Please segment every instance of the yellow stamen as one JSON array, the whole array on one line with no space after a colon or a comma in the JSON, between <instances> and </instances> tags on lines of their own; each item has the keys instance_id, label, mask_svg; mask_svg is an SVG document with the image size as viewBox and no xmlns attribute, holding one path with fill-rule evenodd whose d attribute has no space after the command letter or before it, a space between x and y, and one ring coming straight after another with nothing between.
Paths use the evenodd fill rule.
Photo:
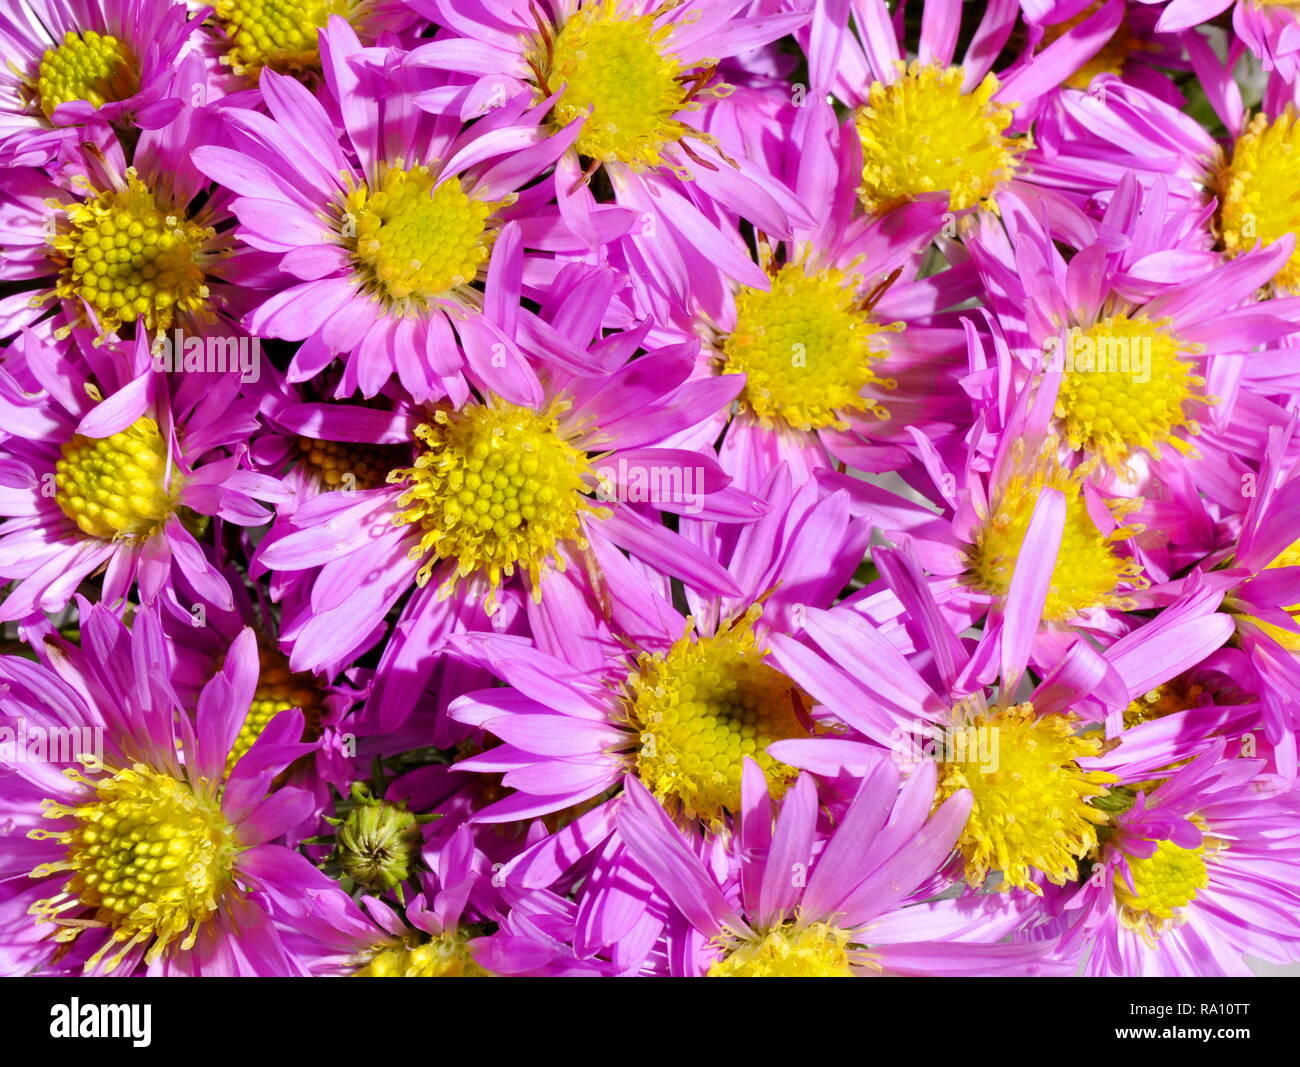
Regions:
<instances>
[{"instance_id":1,"label":"yellow stamen","mask_svg":"<svg viewBox=\"0 0 1300 1067\"><path fill-rule=\"evenodd\" d=\"M1000 85L991 73L971 92L962 92L963 69L913 63L905 68L901 63L898 77L891 84L872 83L867 103L857 110L855 119L864 154L864 170L860 196L868 212L880 214L922 193L948 191L952 211L978 206L992 206L991 198L999 186L1014 176L1018 156L1030 145L1027 139L1015 140L1005 134L1013 118L1013 108L992 100Z\"/></svg>"},{"instance_id":2,"label":"yellow stamen","mask_svg":"<svg viewBox=\"0 0 1300 1067\"><path fill-rule=\"evenodd\" d=\"M1088 803L1091 798L1104 794L1106 784L1119 781L1112 773L1082 770L1077 760L1101 754L1101 739L1078 736L1074 715L1038 714L1029 703L998 710L971 714L965 728L992 731L997 755L995 762L978 759L941 763L936 805L962 789L969 789L973 797L972 813L957 843L965 861L965 875L972 885L982 885L991 871L1001 872L1003 885L1027 889L1042 895L1032 876L1037 871L1058 886L1077 878L1078 861L1098 846L1097 826L1107 821L1107 815Z\"/></svg>"},{"instance_id":3,"label":"yellow stamen","mask_svg":"<svg viewBox=\"0 0 1300 1067\"><path fill-rule=\"evenodd\" d=\"M1237 141L1230 160L1216 179L1220 202L1218 222L1224 250L1230 256L1240 255L1262 244L1267 245L1291 233L1297 238L1297 246L1271 283L1279 290L1289 294L1300 293L1300 185L1297 180L1300 157L1300 126L1294 106L1290 106L1272 122L1263 114L1257 114Z\"/></svg>"},{"instance_id":4,"label":"yellow stamen","mask_svg":"<svg viewBox=\"0 0 1300 1067\"><path fill-rule=\"evenodd\" d=\"M126 429L105 438L88 438L77 434L63 444L55 473L55 499L61 510L89 537L134 540L149 536L158 531L175 510L180 489L179 478L173 471L170 485L163 484L168 460L166 445L153 418L142 417Z\"/></svg>"},{"instance_id":5,"label":"yellow stamen","mask_svg":"<svg viewBox=\"0 0 1300 1067\"><path fill-rule=\"evenodd\" d=\"M530 576L534 597L540 598L542 573L546 566L565 567L559 548L564 542L581 551L588 547L582 532L584 516L605 517L609 512L585 495L593 471L586 454L573 446L560 429L559 420L568 404L557 401L540 412L491 397L487 403L466 405L457 411L436 410L432 424L420 424L414 434L425 446L412 467L390 471L388 482L408 484L399 499L395 524L416 524L423 532L422 540L411 550L411 558L425 560L416 580L423 586L440 558L457 560L455 579L483 572L495 588L518 567Z\"/></svg>"},{"instance_id":6,"label":"yellow stamen","mask_svg":"<svg viewBox=\"0 0 1300 1067\"><path fill-rule=\"evenodd\" d=\"M127 99L139 91L139 66L128 45L114 36L87 30L81 32L69 30L60 45L44 52L35 78L35 94L41 110L48 118L62 104L74 101L87 101L96 108Z\"/></svg>"},{"instance_id":7,"label":"yellow stamen","mask_svg":"<svg viewBox=\"0 0 1300 1067\"><path fill-rule=\"evenodd\" d=\"M686 632L665 654L642 654L628 679L626 707L630 725L641 737L635 760L636 774L659 799L676 801L687 818L698 817L716 825L724 811L738 811L744 757L750 756L764 772L773 795L780 797L798 772L769 755L766 748L775 741L809 736L799 711L813 703L794 682L765 662L766 651L760 648L754 630L762 609L756 604L745 616L723 625L711 636L693 636L693 619Z\"/></svg>"}]
</instances>

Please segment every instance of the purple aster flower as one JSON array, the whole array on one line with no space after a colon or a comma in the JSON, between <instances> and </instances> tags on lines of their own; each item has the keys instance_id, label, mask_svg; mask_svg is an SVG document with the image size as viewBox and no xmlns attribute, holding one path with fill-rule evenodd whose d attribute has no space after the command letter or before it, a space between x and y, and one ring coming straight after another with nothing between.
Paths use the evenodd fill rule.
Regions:
<instances>
[{"instance_id":1,"label":"purple aster flower","mask_svg":"<svg viewBox=\"0 0 1300 1067\"><path fill-rule=\"evenodd\" d=\"M659 443L702 422L737 392L740 382L688 382L693 352L681 347L650 352L633 360L645 328L597 339L612 289L609 272L576 265L558 277L545 299L548 337L571 337L604 363L604 377L589 377L552 368L529 403L509 402L476 381L479 395L459 405L405 406L400 414L414 462L390 469L384 489L322 493L285 518L259 547L254 566L301 573L314 592L283 628L295 669L335 668L381 637L384 617L401 596L416 587L381 664L378 695L388 726L399 723L434 665L428 655L453 630L486 628L501 601L542 600L547 573L594 566L602 553L620 545L658 570L715 593L734 591L724 567L660 521L661 510L728 522L753 521L764 509L752 495L733 489L716 461L703 452L659 447ZM322 411L321 433L357 441L390 442L394 416L357 408ZM486 298L508 308L519 302L508 280L489 278ZM523 341L524 328L505 315L509 338ZM403 682L389 694L389 678ZM382 426L383 438L366 436Z\"/></svg>"},{"instance_id":2,"label":"purple aster flower","mask_svg":"<svg viewBox=\"0 0 1300 1067\"><path fill-rule=\"evenodd\" d=\"M1113 823L1104 848L1078 887L1055 894L1055 917L1046 929L1062 934L1062 947L1082 955L1085 974L1139 976L1249 976L1245 956L1280 964L1300 959L1300 923L1297 919L1296 867L1300 864L1300 811L1293 782L1262 773L1262 761L1227 757L1222 740L1203 755L1177 770L1156 773L1150 781L1112 792Z\"/></svg>"},{"instance_id":3,"label":"purple aster flower","mask_svg":"<svg viewBox=\"0 0 1300 1067\"><path fill-rule=\"evenodd\" d=\"M514 98L468 128L457 117L429 114L415 107L411 73L400 67L362 79L352 67L361 45L344 20L335 18L322 36L326 51L324 104L293 79L265 70L259 84L269 115L252 108L225 107L223 140L195 151L196 165L236 195L230 206L240 221L239 239L277 259L287 283L266 296L245 321L253 333L301 341L288 371L291 383L312 378L340 354L346 361L336 394L375 396L394 373L415 400L464 399L466 365L497 394L520 403L536 391L536 379L511 334L500 327L476 282L486 277L495 244L518 246L519 233L508 224L521 189L549 167L575 137L577 127L551 135L525 95ZM342 116L347 150L340 146L327 107ZM531 323L530 312L516 310L513 317ZM536 198L524 192L520 212Z\"/></svg>"},{"instance_id":4,"label":"purple aster flower","mask_svg":"<svg viewBox=\"0 0 1300 1067\"><path fill-rule=\"evenodd\" d=\"M22 752L11 740L3 769L7 832L0 840L6 870L28 875L5 881L0 909L5 973L84 970L96 974L305 974L283 943L280 924L299 908L304 893L342 893L300 855L274 841L316 806L311 793L287 787L268 794L273 778L312 747L299 742L304 718L296 709L277 716L229 771L226 763L254 693L257 674L256 638L247 630L231 645L225 666L202 690L192 719L169 685L170 655L155 615L139 612L130 631L105 608L81 604L82 648L45 646L42 665L17 656L0 657L0 713L10 733L69 739L45 761L32 762L30 741Z\"/></svg>"},{"instance_id":5,"label":"purple aster flower","mask_svg":"<svg viewBox=\"0 0 1300 1067\"><path fill-rule=\"evenodd\" d=\"M792 490L788 473L777 467L763 488L774 509L735 536L728 530L692 532L724 562L739 591L726 596L687 594L690 617L681 617L665 577L606 551L599 554L609 588L609 630L575 596L563 599L544 627L534 627L535 643L517 636L471 633L452 641L457 653L490 668L508 687L473 691L453 702L448 714L503 741L456 765L458 770L503 774L502 785L516 791L474 815L478 822L510 821L562 810L612 792L630 769L677 815L721 827L724 813L738 810L743 756L753 756L779 794L794 776L794 770L767 754L768 745L786 738L807 738L815 727L806 693L787 676L782 658L769 652L776 635L799 628L808 604L830 604L848 582L864 548L869 531L848 515L848 500L842 492L822 499L814 482Z\"/></svg>"},{"instance_id":6,"label":"purple aster flower","mask_svg":"<svg viewBox=\"0 0 1300 1067\"><path fill-rule=\"evenodd\" d=\"M65 138L66 128L98 121L123 129L156 129L169 123L183 107L178 95L189 90L172 79L179 59L193 50L192 39L207 8L194 14L173 0L21 0L0 16L0 49L8 60L0 78L0 157L15 165L38 165L47 161Z\"/></svg>"}]
</instances>

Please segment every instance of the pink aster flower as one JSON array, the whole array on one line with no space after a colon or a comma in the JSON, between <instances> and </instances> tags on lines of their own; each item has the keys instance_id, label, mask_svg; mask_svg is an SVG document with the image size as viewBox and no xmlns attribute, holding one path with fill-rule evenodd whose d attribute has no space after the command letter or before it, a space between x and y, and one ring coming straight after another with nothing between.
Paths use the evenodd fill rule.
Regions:
<instances>
[{"instance_id":1,"label":"pink aster flower","mask_svg":"<svg viewBox=\"0 0 1300 1067\"><path fill-rule=\"evenodd\" d=\"M122 129L156 129L174 120L190 87L177 83L172 75L179 59L193 50L192 39L208 8L192 13L183 5L167 0L21 0L0 15L0 49L8 60L0 76L0 157L15 165L38 165L46 161L66 138L67 129L98 121Z\"/></svg>"},{"instance_id":2,"label":"pink aster flower","mask_svg":"<svg viewBox=\"0 0 1300 1067\"><path fill-rule=\"evenodd\" d=\"M7 831L0 840L5 870L28 874L4 882L1 909L4 973L83 970L95 974L305 974L284 946L281 926L306 891L342 893L303 858L275 841L316 804L311 794L288 787L267 793L276 774L312 747L299 742L304 718L297 710L279 715L231 770L226 762L253 695L257 671L255 638L247 630L231 645L225 666L202 690L192 719L168 683L171 657L155 616L140 611L130 631L103 606L81 605L83 649L46 647L43 665L13 655L0 658L0 716L12 733L70 739L40 763L9 742L3 768Z\"/></svg>"},{"instance_id":3,"label":"pink aster flower","mask_svg":"<svg viewBox=\"0 0 1300 1067\"><path fill-rule=\"evenodd\" d=\"M551 135L525 96L514 98L468 128L457 117L429 114L415 108L411 75L401 67L362 79L350 62L361 46L344 20L335 18L323 33L325 69L324 104L296 80L265 70L259 83L269 114L249 108L226 107L224 141L197 150L195 163L236 196L230 206L240 221L239 236L248 245L275 256L289 283L271 294L245 319L255 334L301 341L288 372L291 383L312 378L339 355L346 361L336 394L375 396L393 373L418 401L464 398L463 373L467 366L498 395L520 402L536 381L513 338L497 324L476 283L487 275L494 245L518 243L517 228L505 228L522 189L555 161L576 135L576 127ZM339 145L330 111L341 116L346 148ZM515 311L515 317L530 322L530 312Z\"/></svg>"},{"instance_id":4,"label":"pink aster flower","mask_svg":"<svg viewBox=\"0 0 1300 1067\"><path fill-rule=\"evenodd\" d=\"M1262 760L1228 757L1221 741L1193 762L1124 792L1104 849L1078 888L1059 892L1055 905L1056 919L1046 928L1063 934L1062 946L1083 955L1084 974L1139 976L1250 976L1246 957L1282 964L1300 959L1300 924L1297 920L1296 868L1300 863L1300 815L1293 783L1262 772Z\"/></svg>"},{"instance_id":5,"label":"pink aster flower","mask_svg":"<svg viewBox=\"0 0 1300 1067\"><path fill-rule=\"evenodd\" d=\"M243 441L256 426L255 402L242 396L238 374L155 374L143 333L133 345L96 347L84 331L63 345L42 340L28 330L0 371L0 406L5 424L19 433L3 443L16 477L0 493L6 522L0 535L0 575L17 583L0 607L0 619L13 620L63 607L84 579L103 571L102 599L120 606L133 586L145 602L155 599L168 585L219 607L232 607L229 584L195 536L211 519L246 527L265 523L272 515L255 501L275 502L288 496L275 479L243 469Z\"/></svg>"},{"instance_id":6,"label":"pink aster flower","mask_svg":"<svg viewBox=\"0 0 1300 1067\"><path fill-rule=\"evenodd\" d=\"M502 775L501 784L515 792L474 814L478 822L510 821L565 810L616 790L627 771L632 771L679 817L721 827L724 814L738 810L743 756L754 756L778 793L794 778L794 770L767 754L772 742L807 737L816 729L806 694L787 675L783 659L769 651L780 633L798 628L809 603L829 605L851 577L869 532L849 516L844 493L822 498L813 482L792 490L788 473L778 467L763 490L777 506L740 532L693 533L725 562L738 591L720 596L688 593L690 617L681 617L665 577L605 550L598 554L608 583L610 626L592 617L578 596L565 598L532 640L512 635L469 633L452 642L457 654L489 668L507 687L468 692L450 705L449 715L502 741L455 765L458 770Z\"/></svg>"},{"instance_id":7,"label":"pink aster flower","mask_svg":"<svg viewBox=\"0 0 1300 1067\"><path fill-rule=\"evenodd\" d=\"M49 167L7 167L0 178L0 228L6 248L0 280L20 283L20 290L0 298L0 338L48 317L63 335L71 325L95 325L101 340L117 335L130 341L136 332L172 336L178 328L186 337L233 334L244 300L241 289L226 282L236 276L241 285L255 284L273 272L257 250L234 248L229 229L228 194L213 189L191 162L194 148L210 139L211 112L189 88L204 79L201 56L190 54L171 73L179 99L169 121L122 142L101 122L85 128L78 143L67 142Z\"/></svg>"},{"instance_id":8,"label":"pink aster flower","mask_svg":"<svg viewBox=\"0 0 1300 1067\"><path fill-rule=\"evenodd\" d=\"M365 429L403 427L415 462L390 469L385 488L323 493L288 516L259 547L254 566L303 573L314 593L284 626L295 669L335 668L382 636L384 616L401 596L416 587L380 668L380 695L394 726L409 710L409 700L433 668L427 652L471 620L484 629L501 593L507 602L543 599L545 576L575 565L582 571L617 544L661 571L713 592L731 592L733 584L720 564L661 523L661 510L723 521L752 521L764 509L751 495L731 488L716 461L703 452L661 448L658 443L696 425L735 395L739 382L688 382L693 351L663 349L633 359L645 329L597 338L612 290L607 272L575 265L559 277L546 300L546 335L593 354L607 369L598 379L553 369L524 404L505 400L477 381L478 395L457 407L405 405L396 424L391 416L359 415L343 437L366 441ZM505 309L519 303L508 279L489 279L486 297ZM523 342L524 327L506 313L507 338ZM391 697L382 695L389 676L405 682Z\"/></svg>"},{"instance_id":9,"label":"pink aster flower","mask_svg":"<svg viewBox=\"0 0 1300 1067\"><path fill-rule=\"evenodd\" d=\"M1102 47L1120 23L1123 3L1112 0L1039 54L1027 53L1008 70L995 74L993 68L1017 23L1018 5L1011 0L986 5L959 64L957 54L963 5L925 0L915 58L907 63L902 6L891 16L883 0L853 0L849 3L817 4L807 33L811 83L816 92L829 92L851 109L864 152L860 196L868 212L882 212L924 193L947 193L951 212L996 206L995 193L1020 175L1022 155L1031 142L1024 134L1033 115L1033 102L1063 82ZM914 133L919 127L927 130L923 152Z\"/></svg>"},{"instance_id":10,"label":"pink aster flower","mask_svg":"<svg viewBox=\"0 0 1300 1067\"><path fill-rule=\"evenodd\" d=\"M1089 802L1118 779L1111 768L1098 763L1103 738L1088 730L1205 659L1231 636L1231 620L1215 611L1222 594L1203 589L1099 653L1090 642L1075 640L1031 677L1025 670L1045 593L1021 565L1006 614L987 627L973 648L943 616L906 552L877 550L874 558L904 611L887 631L866 621L873 602L806 612L803 636L774 635L770 642L797 682L815 699L823 718L833 717L849 728L838 735L776 742L769 750L776 759L829 778L860 778L884 749L906 767L937 761L941 796L969 788L975 804L958 842L969 884L977 888L996 870L1003 884L1040 896L1042 878L1061 886L1074 880L1079 862L1095 847L1106 816ZM1179 737L1182 759L1204 750L1216 732L1241 728L1242 716L1258 709L1213 706L1189 713ZM1039 514L1051 514L1050 490Z\"/></svg>"},{"instance_id":11,"label":"pink aster flower","mask_svg":"<svg viewBox=\"0 0 1300 1067\"><path fill-rule=\"evenodd\" d=\"M955 386L964 339L957 321L946 322L934 312L967 300L974 274L956 269L920 279L929 244L952 219L942 195L928 195L880 217L865 214L858 201L862 148L850 124L839 125L829 104L808 102L804 107L775 106L759 134L740 123L734 134L719 134L729 148L734 137L752 137L752 153L792 186L811 221L795 224L787 241L758 234L758 260L766 279L761 287L731 283L713 255L677 256L670 248L651 255L656 269L643 272L633 260L624 265L634 279L634 304L654 317L662 339L704 338L699 373L745 376L736 411L721 410L708 426L710 441L724 434L719 458L744 488L755 489L780 462L801 480L838 461L869 471L897 469L910 462L907 425L936 438L967 413ZM737 222L721 224L738 248L745 246ZM793 160L786 149L793 140L803 149ZM774 127L784 131L780 140L769 137Z\"/></svg>"},{"instance_id":12,"label":"pink aster flower","mask_svg":"<svg viewBox=\"0 0 1300 1067\"><path fill-rule=\"evenodd\" d=\"M748 977L822 977L882 974L902 975L1059 974L1062 968L1045 960L1050 943L996 944L1008 928L991 907L969 910L954 900L924 904L924 888L947 860L970 810L971 796L963 791L936 803L934 766L923 767L901 784L898 769L884 757L862 779L855 797L835 829L823 838L818 833L818 797L811 776L801 776L787 794L775 819L764 775L752 761L746 760L743 805L735 836L737 876L719 879L645 789L631 779L617 822L629 853L651 874L659 890L673 902L680 918L666 934L671 971L677 976Z\"/></svg>"},{"instance_id":13,"label":"pink aster flower","mask_svg":"<svg viewBox=\"0 0 1300 1067\"><path fill-rule=\"evenodd\" d=\"M1241 452L1262 453L1268 425L1279 417L1276 406L1267 400L1281 369L1295 365L1295 351L1281 343L1300 331L1300 305L1294 300L1256 301L1255 293L1270 282L1291 256L1293 237L1225 260L1211 251L1188 248L1183 235L1204 223L1209 209L1179 219L1165 214L1163 182L1142 196L1136 179L1126 175L1095 227L1080 220L1067 233L1045 227L1032 208L1006 193L1000 225L985 217L969 247L987 285L990 305L1031 375L1043 369L1042 391L1055 394L1050 421L1043 429L1057 436L1077 461L1101 462L1098 482L1117 492L1162 480L1168 467L1192 463L1207 469L1197 479L1213 499L1221 499L1229 484L1232 501L1239 499ZM1077 247L1068 260L1054 241Z\"/></svg>"}]
</instances>

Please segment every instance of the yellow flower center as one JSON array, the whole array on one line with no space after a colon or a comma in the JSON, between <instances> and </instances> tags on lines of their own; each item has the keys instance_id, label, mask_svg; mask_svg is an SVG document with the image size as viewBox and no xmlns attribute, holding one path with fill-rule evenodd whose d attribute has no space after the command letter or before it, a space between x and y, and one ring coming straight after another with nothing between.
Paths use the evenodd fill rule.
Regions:
<instances>
[{"instance_id":1,"label":"yellow flower center","mask_svg":"<svg viewBox=\"0 0 1300 1067\"><path fill-rule=\"evenodd\" d=\"M400 447L362 443L329 441L299 436L297 444L302 464L323 490L352 489L361 491L376 488L385 484L386 476Z\"/></svg>"},{"instance_id":2,"label":"yellow flower center","mask_svg":"<svg viewBox=\"0 0 1300 1067\"><path fill-rule=\"evenodd\" d=\"M431 424L419 424L414 434L425 445L412 467L390 471L388 482L407 482L394 523L419 525L424 535L411 552L411 559L427 558L416 579L425 585L438 559L456 559L458 566L453 580L484 571L494 587L519 567L531 577L534 596L539 598L542 569L549 561L562 570L565 564L557 550L564 541L583 551L588 546L581 529L584 515L608 515L584 494L592 469L587 457L564 438L557 422L568 405L556 402L541 412L492 398L487 403L466 405L458 411L437 410Z\"/></svg>"},{"instance_id":3,"label":"yellow flower center","mask_svg":"<svg viewBox=\"0 0 1300 1067\"><path fill-rule=\"evenodd\" d=\"M1096 826L1107 821L1106 814L1087 803L1119 779L1109 773L1082 770L1076 760L1101 754L1101 739L1077 736L1074 715L1038 715L1029 703L971 716L967 729L988 730L996 759L980 758L941 763L936 805L963 788L971 790L973 801L971 815L957 843L964 858L966 876L972 885L982 885L991 870L1001 872L1003 884L1042 894L1031 878L1035 870L1060 886L1077 877L1077 861L1098 846Z\"/></svg>"},{"instance_id":4,"label":"yellow flower center","mask_svg":"<svg viewBox=\"0 0 1300 1067\"><path fill-rule=\"evenodd\" d=\"M167 448L154 419L143 416L126 429L105 438L88 438L77 434L63 444L55 472L55 503L86 535L107 539L135 539L146 537L158 530L175 509L180 479L173 473L170 490L164 480L167 467Z\"/></svg>"},{"instance_id":5,"label":"yellow flower center","mask_svg":"<svg viewBox=\"0 0 1300 1067\"><path fill-rule=\"evenodd\" d=\"M303 740L313 740L320 735L321 706L319 693L310 674L291 672L286 657L276 651L264 650L260 653L261 667L258 683L248 713L234 742L226 762L227 775L249 750L272 720L280 712L294 708L302 709L305 718Z\"/></svg>"},{"instance_id":6,"label":"yellow flower center","mask_svg":"<svg viewBox=\"0 0 1300 1067\"><path fill-rule=\"evenodd\" d=\"M870 365L887 354L880 334L902 328L902 324L880 325L863 309L852 277L833 269L809 274L801 265L787 264L773 277L770 292L744 287L736 297L737 327L723 342L724 373L743 373L748 377L740 401L762 420L782 419L795 429L850 428L844 414L868 411L883 419L889 412L862 391L870 384L889 389L896 383L878 378Z\"/></svg>"},{"instance_id":7,"label":"yellow flower center","mask_svg":"<svg viewBox=\"0 0 1300 1067\"><path fill-rule=\"evenodd\" d=\"M1137 451L1146 451L1159 458L1161 444L1167 443L1185 455L1196 456L1195 450L1176 434L1180 429L1194 435L1200 432L1197 422L1187 417L1184 406L1190 402L1209 403L1211 399L1193 392L1206 383L1180 355L1191 350L1169 331L1170 320L1155 322L1118 313L1085 328L1073 327L1067 338L1065 369L1054 410L1070 446L1099 455L1111 466L1120 466Z\"/></svg>"},{"instance_id":8,"label":"yellow flower center","mask_svg":"<svg viewBox=\"0 0 1300 1067\"><path fill-rule=\"evenodd\" d=\"M1269 244L1289 234L1297 236L1297 247L1273 280L1275 288L1290 294L1300 293L1300 181L1300 126L1294 107L1288 109L1271 123L1265 114L1256 115L1236 143L1229 163L1219 177L1219 224L1224 251L1232 257L1252 249L1261 243Z\"/></svg>"},{"instance_id":9,"label":"yellow flower center","mask_svg":"<svg viewBox=\"0 0 1300 1067\"><path fill-rule=\"evenodd\" d=\"M403 945L392 946L381 949L366 966L354 973L355 977L493 977L492 973L480 966L474 959L465 933L458 930L445 933L425 943L413 946Z\"/></svg>"},{"instance_id":10,"label":"yellow flower center","mask_svg":"<svg viewBox=\"0 0 1300 1067\"><path fill-rule=\"evenodd\" d=\"M796 707L812 703L795 683L764 661L766 652L758 647L754 627L762 609L755 607L741 618L721 626L713 636L692 637L694 622L666 654L642 654L628 679L626 708L630 725L641 735L634 765L639 778L662 802L670 798L679 803L685 816L718 823L724 811L738 811L744 757L750 756L764 772L773 795L780 797L798 772L769 755L766 748L775 741L809 736Z\"/></svg>"},{"instance_id":11,"label":"yellow flower center","mask_svg":"<svg viewBox=\"0 0 1300 1067\"><path fill-rule=\"evenodd\" d=\"M467 195L458 178L452 177L435 186L435 178L425 166L386 169L374 190L364 184L350 193L344 202L341 234L353 252L354 268L366 288L394 308L423 310L429 303L473 282L488 258L493 236L487 224L494 205Z\"/></svg>"},{"instance_id":12,"label":"yellow flower center","mask_svg":"<svg viewBox=\"0 0 1300 1067\"><path fill-rule=\"evenodd\" d=\"M1000 85L991 73L969 94L962 91L963 70L959 67L946 68L912 62L892 84L872 83L867 101L854 116L863 151L864 167L860 196L867 211L880 214L922 193L948 191L952 211L988 204L998 186L1014 177L1017 156L1028 144L1004 135L1013 118L1013 109L992 101Z\"/></svg>"},{"instance_id":13,"label":"yellow flower center","mask_svg":"<svg viewBox=\"0 0 1300 1067\"><path fill-rule=\"evenodd\" d=\"M655 14L631 16L620 13L616 0L583 6L566 21L553 41L536 46L530 61L539 75L543 93L564 89L553 110L554 125L563 126L576 118L587 117L574 145L580 154L603 162L621 162L638 169L660 165L663 149L693 131L673 116L689 106L688 93L679 79L682 67L665 51L672 27L654 27Z\"/></svg>"},{"instance_id":14,"label":"yellow flower center","mask_svg":"<svg viewBox=\"0 0 1300 1067\"><path fill-rule=\"evenodd\" d=\"M711 964L707 977L850 977L854 974L848 952L850 932L824 923L815 923L805 927L787 923L769 930L756 940L741 940L721 959Z\"/></svg>"},{"instance_id":15,"label":"yellow flower center","mask_svg":"<svg viewBox=\"0 0 1300 1067\"><path fill-rule=\"evenodd\" d=\"M160 207L153 192L129 168L123 188L99 192L89 200L64 206L68 225L53 237L51 259L61 268L54 292L64 300L83 301L93 308L105 335L138 318L150 329L168 330L179 314L206 315L209 292L203 264L216 231L197 224L179 212L170 213Z\"/></svg>"},{"instance_id":16,"label":"yellow flower center","mask_svg":"<svg viewBox=\"0 0 1300 1067\"><path fill-rule=\"evenodd\" d=\"M198 795L190 784L138 764L95 782L77 779L95 786L95 798L72 808L48 800L43 807L46 817L72 820L71 828L61 831L33 830L28 836L39 839L56 839L68 845L64 862L39 866L31 877L45 877L59 869L72 872L57 897L37 902L32 909L39 921L67 922L57 940L72 940L85 925L111 927L111 937L89 963L93 965L113 944L122 946L109 969L134 945L152 941L146 957L152 961L179 939L182 950L192 947L201 926L214 916L230 883L237 845L234 828L227 822L216 800ZM95 911L91 921L61 915L78 905Z\"/></svg>"},{"instance_id":17,"label":"yellow flower center","mask_svg":"<svg viewBox=\"0 0 1300 1067\"><path fill-rule=\"evenodd\" d=\"M265 65L280 73L300 73L319 70L318 31L325 27L331 14L347 15L352 0L217 0L214 6L216 15L230 43L223 60L233 72L254 80Z\"/></svg>"},{"instance_id":18,"label":"yellow flower center","mask_svg":"<svg viewBox=\"0 0 1300 1067\"><path fill-rule=\"evenodd\" d=\"M1156 935L1176 917L1179 910L1192 902L1200 891L1208 886L1209 878L1204 856L1205 844L1192 849L1183 848L1168 840L1162 840L1157 845L1155 852L1148 858L1128 856L1127 861L1134 889L1129 891L1121 871L1114 871L1114 894L1120 909L1121 920L1127 925Z\"/></svg>"},{"instance_id":19,"label":"yellow flower center","mask_svg":"<svg viewBox=\"0 0 1300 1067\"><path fill-rule=\"evenodd\" d=\"M1081 487L1087 468L1081 467L1068 474L1051 464L1038 464L1030 475L1015 474L1002 489L994 514L982 524L970 553L967 581L977 589L1005 598L1035 506L1044 488L1059 490L1065 496L1066 512L1060 549L1053 570L1042 616L1047 621L1071 619L1085 609L1102 606L1131 610L1131 600L1116 594L1122 581L1141 589L1146 584L1134 559L1117 556L1111 546L1136 532L1134 527L1121 527L1108 535L1099 531L1089 513ZM1111 502L1112 513L1119 514L1130 505Z\"/></svg>"},{"instance_id":20,"label":"yellow flower center","mask_svg":"<svg viewBox=\"0 0 1300 1067\"><path fill-rule=\"evenodd\" d=\"M37 71L35 87L40 107L47 117L52 115L58 106L73 101L86 101L98 108L107 103L125 100L139 91L139 66L124 42L110 35L102 35L92 30L80 32L69 30L59 46L45 51Z\"/></svg>"}]
</instances>

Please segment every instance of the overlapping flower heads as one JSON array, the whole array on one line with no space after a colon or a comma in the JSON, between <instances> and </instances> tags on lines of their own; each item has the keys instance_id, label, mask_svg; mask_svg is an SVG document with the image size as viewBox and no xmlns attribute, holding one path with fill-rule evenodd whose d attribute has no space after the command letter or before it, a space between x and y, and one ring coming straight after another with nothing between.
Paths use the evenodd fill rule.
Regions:
<instances>
[{"instance_id":1,"label":"overlapping flower heads","mask_svg":"<svg viewBox=\"0 0 1300 1067\"><path fill-rule=\"evenodd\" d=\"M1300 958L1300 20L1291 4L1214 2L737 0L16 0L0 17L0 516L0 970L3 974L425 976L1235 975Z\"/></svg>"}]
</instances>

